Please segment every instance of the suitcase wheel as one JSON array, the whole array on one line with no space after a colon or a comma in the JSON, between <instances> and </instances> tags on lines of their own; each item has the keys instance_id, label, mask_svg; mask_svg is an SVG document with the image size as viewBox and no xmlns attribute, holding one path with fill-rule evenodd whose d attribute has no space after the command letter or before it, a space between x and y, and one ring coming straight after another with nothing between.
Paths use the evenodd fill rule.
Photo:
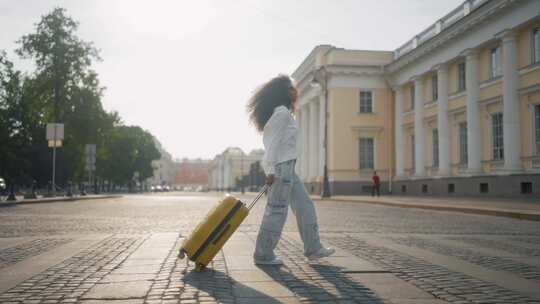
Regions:
<instances>
[{"instance_id":1,"label":"suitcase wheel","mask_svg":"<svg viewBox=\"0 0 540 304\"><path fill-rule=\"evenodd\" d=\"M187 253L183 250L185 249L180 249L178 254L178 258L183 259L185 258L186 254Z\"/></svg>"},{"instance_id":2,"label":"suitcase wheel","mask_svg":"<svg viewBox=\"0 0 540 304\"><path fill-rule=\"evenodd\" d=\"M200 263L196 263L195 271L198 272L202 271L205 267L205 265Z\"/></svg>"}]
</instances>

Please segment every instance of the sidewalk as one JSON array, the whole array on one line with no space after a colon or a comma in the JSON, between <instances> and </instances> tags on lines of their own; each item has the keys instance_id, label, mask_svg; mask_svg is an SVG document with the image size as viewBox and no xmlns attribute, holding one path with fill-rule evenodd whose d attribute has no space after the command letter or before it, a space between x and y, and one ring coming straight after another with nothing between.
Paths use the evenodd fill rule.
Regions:
<instances>
[{"instance_id":1,"label":"sidewalk","mask_svg":"<svg viewBox=\"0 0 540 304\"><path fill-rule=\"evenodd\" d=\"M363 196L334 196L328 199L323 199L319 196L312 196L312 199L319 201L330 201L351 202L375 204L397 207L426 209L467 213L489 215L507 217L529 220L540 221L540 199L528 198L484 198L462 197L426 197L404 196L383 196L379 197Z\"/></svg>"},{"instance_id":2,"label":"sidewalk","mask_svg":"<svg viewBox=\"0 0 540 304\"><path fill-rule=\"evenodd\" d=\"M29 204L44 203L61 202L66 201L89 200L100 199L119 198L123 195L111 194L101 194L99 195L91 195L81 196L79 195L71 197L60 196L58 197L43 197L35 199L25 199L21 196L17 196L17 201L8 201L4 200L0 201L0 207L7 206L20 205Z\"/></svg>"}]
</instances>

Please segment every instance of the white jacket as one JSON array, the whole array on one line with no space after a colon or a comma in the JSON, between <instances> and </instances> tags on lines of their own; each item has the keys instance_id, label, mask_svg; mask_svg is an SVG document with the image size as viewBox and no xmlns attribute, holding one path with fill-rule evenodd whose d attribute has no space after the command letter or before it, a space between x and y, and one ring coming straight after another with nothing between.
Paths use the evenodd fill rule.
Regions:
<instances>
[{"instance_id":1,"label":"white jacket","mask_svg":"<svg viewBox=\"0 0 540 304\"><path fill-rule=\"evenodd\" d=\"M297 140L299 127L291 112L284 106L277 106L272 115L266 124L263 129L263 142L265 149L265 154L263 158L263 168L266 174L275 174L275 165L293 159L297 159L298 155Z\"/></svg>"}]
</instances>

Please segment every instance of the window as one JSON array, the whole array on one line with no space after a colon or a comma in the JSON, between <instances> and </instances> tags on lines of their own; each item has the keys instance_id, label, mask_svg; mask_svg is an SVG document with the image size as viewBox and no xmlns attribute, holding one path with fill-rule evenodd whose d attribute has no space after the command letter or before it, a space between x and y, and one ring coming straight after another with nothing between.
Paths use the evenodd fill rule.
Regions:
<instances>
[{"instance_id":1,"label":"window","mask_svg":"<svg viewBox=\"0 0 540 304\"><path fill-rule=\"evenodd\" d=\"M372 138L360 138L359 141L359 163L360 169L373 169L374 167L374 139Z\"/></svg>"},{"instance_id":2,"label":"window","mask_svg":"<svg viewBox=\"0 0 540 304\"><path fill-rule=\"evenodd\" d=\"M540 104L534 106L534 127L535 141L536 153L537 155L540 154Z\"/></svg>"},{"instance_id":3,"label":"window","mask_svg":"<svg viewBox=\"0 0 540 304\"><path fill-rule=\"evenodd\" d=\"M465 66L465 62L462 62L458 64L458 91L464 91L466 88L466 81Z\"/></svg>"},{"instance_id":4,"label":"window","mask_svg":"<svg viewBox=\"0 0 540 304\"><path fill-rule=\"evenodd\" d=\"M434 168L438 168L439 164L439 156L438 137L438 129L433 129L432 132L432 145L433 161L432 165Z\"/></svg>"},{"instance_id":5,"label":"window","mask_svg":"<svg viewBox=\"0 0 540 304\"><path fill-rule=\"evenodd\" d=\"M432 78L432 99L433 101L437 101L438 99L438 76L435 74Z\"/></svg>"},{"instance_id":6,"label":"window","mask_svg":"<svg viewBox=\"0 0 540 304\"><path fill-rule=\"evenodd\" d=\"M360 91L359 98L359 103L360 101L359 108L359 112L362 113L372 113L373 111L373 103L372 92L370 91Z\"/></svg>"},{"instance_id":7,"label":"window","mask_svg":"<svg viewBox=\"0 0 540 304\"><path fill-rule=\"evenodd\" d=\"M489 191L489 184L487 183L480 183L479 186L479 192L482 193L488 193Z\"/></svg>"},{"instance_id":8,"label":"window","mask_svg":"<svg viewBox=\"0 0 540 304\"><path fill-rule=\"evenodd\" d=\"M459 137L459 146L459 164L463 166L463 165L467 165L468 160L467 145L467 123L465 122L461 122L458 127Z\"/></svg>"},{"instance_id":9,"label":"window","mask_svg":"<svg viewBox=\"0 0 540 304\"><path fill-rule=\"evenodd\" d=\"M531 194L533 189L532 184L531 182L521 182L521 194Z\"/></svg>"},{"instance_id":10,"label":"window","mask_svg":"<svg viewBox=\"0 0 540 304\"><path fill-rule=\"evenodd\" d=\"M414 83L410 88L410 93L411 105L411 109L414 110L415 108L415 90Z\"/></svg>"},{"instance_id":11,"label":"window","mask_svg":"<svg viewBox=\"0 0 540 304\"><path fill-rule=\"evenodd\" d=\"M493 160L500 160L504 159L504 155L503 132L503 113L496 113L491 115L492 129L492 154Z\"/></svg>"},{"instance_id":12,"label":"window","mask_svg":"<svg viewBox=\"0 0 540 304\"><path fill-rule=\"evenodd\" d=\"M428 185L426 184L422 184L422 189L421 187L422 193L428 193Z\"/></svg>"},{"instance_id":13,"label":"window","mask_svg":"<svg viewBox=\"0 0 540 304\"><path fill-rule=\"evenodd\" d=\"M536 28L533 30L532 41L532 47L533 63L537 63L540 62L540 28Z\"/></svg>"},{"instance_id":14,"label":"window","mask_svg":"<svg viewBox=\"0 0 540 304\"><path fill-rule=\"evenodd\" d=\"M490 78L494 78L500 75L501 75L500 53L500 47L495 47L497 48L492 48L490 51Z\"/></svg>"},{"instance_id":15,"label":"window","mask_svg":"<svg viewBox=\"0 0 540 304\"><path fill-rule=\"evenodd\" d=\"M455 191L455 184L451 183L449 184L448 185L448 193L454 193Z\"/></svg>"},{"instance_id":16,"label":"window","mask_svg":"<svg viewBox=\"0 0 540 304\"><path fill-rule=\"evenodd\" d=\"M411 159L412 157L411 161L413 172L415 172L415 137L413 134L411 137Z\"/></svg>"}]
</instances>

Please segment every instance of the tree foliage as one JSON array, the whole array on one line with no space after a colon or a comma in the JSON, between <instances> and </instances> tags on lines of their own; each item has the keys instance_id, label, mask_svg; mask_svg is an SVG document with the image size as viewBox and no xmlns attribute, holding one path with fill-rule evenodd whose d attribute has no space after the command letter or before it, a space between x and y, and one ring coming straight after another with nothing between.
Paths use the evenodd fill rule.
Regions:
<instances>
[{"instance_id":1,"label":"tree foliage","mask_svg":"<svg viewBox=\"0 0 540 304\"><path fill-rule=\"evenodd\" d=\"M64 146L58 150L57 164L58 184L64 184L68 180L83 180L85 176L85 164L84 149L86 144L97 144L98 174L100 178L119 184L124 184L132 180L136 171L141 179L150 177L153 171L151 161L161 157L154 144L152 135L136 126L123 126L118 113L104 111L101 100L105 89L100 84L98 75L92 68L92 63L101 59L97 48L90 42L85 41L77 36L78 23L68 16L65 9L55 8L37 23L34 32L23 36L18 42L20 47L15 51L21 58L33 61L35 70L27 74L17 71L12 62L8 60L5 52L0 51L0 144L0 175L24 184L34 178L42 185L50 181L51 161L51 152L45 139L46 124L52 122L64 123L65 129Z\"/></svg>"}]
</instances>

